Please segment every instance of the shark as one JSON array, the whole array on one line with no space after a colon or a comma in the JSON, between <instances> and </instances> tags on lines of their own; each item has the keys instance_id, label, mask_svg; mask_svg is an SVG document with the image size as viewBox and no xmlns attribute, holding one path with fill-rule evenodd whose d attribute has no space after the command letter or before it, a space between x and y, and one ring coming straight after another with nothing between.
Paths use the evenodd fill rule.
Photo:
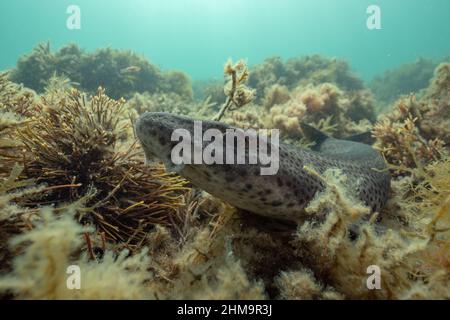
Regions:
<instances>
[{"instance_id":1,"label":"shark","mask_svg":"<svg viewBox=\"0 0 450 320\"><path fill-rule=\"evenodd\" d=\"M346 178L346 187L349 193L369 208L371 212L380 212L387 202L390 188L390 175L384 159L381 154L369 145L370 137L367 133L343 139L333 138L306 124L301 125L302 132L314 142L313 147L303 148L280 142L278 146L279 169L274 175L261 175L258 164L207 164L203 163L189 164L174 164L172 160L172 150L178 142L171 139L174 130L183 129L193 134L195 118L161 112L148 112L141 115L135 123L135 133L142 146L147 159L160 159L168 171L176 172L197 187L221 199L238 208L271 218L300 222L305 218L305 209L318 193L324 190L326 185L320 176L330 169L338 169ZM220 121L202 121L202 130L215 129L224 135L233 127ZM251 152L250 146L245 144L246 153Z\"/></svg>"}]
</instances>

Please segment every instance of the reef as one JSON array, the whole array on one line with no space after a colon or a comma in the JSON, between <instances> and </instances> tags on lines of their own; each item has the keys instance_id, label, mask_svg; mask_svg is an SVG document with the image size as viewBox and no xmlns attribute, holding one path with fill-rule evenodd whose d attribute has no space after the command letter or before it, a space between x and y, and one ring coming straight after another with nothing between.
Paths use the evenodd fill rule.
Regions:
<instances>
[{"instance_id":1,"label":"reef","mask_svg":"<svg viewBox=\"0 0 450 320\"><path fill-rule=\"evenodd\" d=\"M362 80L352 73L349 66L345 61L336 59L323 57L319 55L311 55L294 58L284 61L279 57L268 58L263 62L249 68L249 73L248 86L255 90L255 102L261 105L273 87L281 86L291 90L299 86L314 85L318 85L324 83L332 83L347 91L356 91L364 89L364 85ZM205 98L210 96L210 100L218 104L225 103L226 97L223 91L223 84L219 81L211 81L203 84L201 88L197 88L198 96Z\"/></svg>"},{"instance_id":2,"label":"reef","mask_svg":"<svg viewBox=\"0 0 450 320\"><path fill-rule=\"evenodd\" d=\"M282 139L288 142L297 143L304 138L298 123L305 122L329 134L339 137L343 137L368 131L376 119L373 98L369 90L365 89L363 83L350 69L346 62L334 59L328 59L317 55L295 58L284 62L279 58L267 59L264 63L248 68L248 75L245 79L245 85L252 91L251 98L245 104L246 108L233 108L223 118L224 122L240 127L249 128L275 128L280 130ZM217 105L223 105L227 102L228 94L219 83L210 83L205 86L205 97ZM225 83L229 81L225 72Z\"/></svg>"},{"instance_id":3,"label":"reef","mask_svg":"<svg viewBox=\"0 0 450 320\"><path fill-rule=\"evenodd\" d=\"M16 68L11 70L10 79L17 83L21 83L26 87L42 93L52 76L61 76L67 78L82 91L94 94L99 86L106 88L108 95L116 99L123 97L128 98L135 93L147 92L152 93L174 93L191 100L193 96L192 86L189 78L185 73L178 71L172 71L164 72L144 58L130 51L123 51L110 48L103 48L90 53L83 50L75 44L70 44L61 48L57 52L52 52L49 42L39 44L28 54L23 56L18 60Z\"/></svg>"},{"instance_id":4,"label":"reef","mask_svg":"<svg viewBox=\"0 0 450 320\"><path fill-rule=\"evenodd\" d=\"M83 90L64 74L47 73L46 85L36 89L38 93L11 82L12 76L0 74L0 291L3 298L31 299L450 299L450 157L449 142L450 64L438 65L429 86L420 94L400 97L382 116L377 117L374 110L374 99L357 78L350 74L345 63L316 56L283 61L272 58L260 66L248 69L244 61L227 62L224 69L223 101L195 101L176 91L143 90L133 93L128 101L108 96L108 89ZM377 147L386 158L393 178L390 200L383 210L365 220L368 209L352 198L345 186L345 176L339 171L326 171L321 178L326 186L305 209L310 218L302 225L289 225L236 209L192 186L177 175L166 172L161 164L145 165L143 152L136 142L132 128L133 118L146 111L164 111L211 119L215 117L242 127L280 128L283 139L293 143L309 145L298 124L303 121L337 137L371 131ZM66 285L68 265L77 265L82 271L81 290L68 290ZM381 269L381 290L367 289L367 268L374 265ZM357 237L350 236L348 227L361 220Z\"/></svg>"},{"instance_id":5,"label":"reef","mask_svg":"<svg viewBox=\"0 0 450 320\"><path fill-rule=\"evenodd\" d=\"M251 70L249 81L249 86L257 90L257 94L256 98L258 102L262 101L270 88L276 84L285 86L292 90L300 85L305 85L309 84L316 85L323 83L332 83L345 90L350 91L363 89L363 82L354 74L350 71L350 67L345 61L337 59L323 57L319 55L313 55L309 56L304 56L290 59L285 62L280 57L275 57L267 59L261 64L254 66Z\"/></svg>"},{"instance_id":6,"label":"reef","mask_svg":"<svg viewBox=\"0 0 450 320\"><path fill-rule=\"evenodd\" d=\"M301 122L307 123L329 134L340 138L369 131L375 118L373 111L372 97L368 91L362 91L349 93L330 83L323 83L318 85L299 86L291 90L284 86L276 85L270 87L261 105L253 104L248 107L227 114L223 121L238 127L250 128L275 128L280 130L281 138L289 143L299 143L304 137L300 127Z\"/></svg>"},{"instance_id":7,"label":"reef","mask_svg":"<svg viewBox=\"0 0 450 320\"><path fill-rule=\"evenodd\" d=\"M183 202L184 195L189 189L181 178L166 173L162 166L145 166L138 152L136 144L129 140L133 133L131 123L127 115L123 100L113 100L104 95L104 90L100 88L95 95L89 96L74 89L46 88L47 94L35 99L31 103L26 100L10 105L11 101L22 95L21 88L9 82L3 75L1 81L9 91L4 92L1 103L2 111L2 141L7 140L2 146L2 170L5 196L4 205L7 209L2 215L5 221L26 218L22 215L17 215L13 212L23 210L33 217L44 206L51 206L57 212L66 210L71 207L76 207L77 220L84 225L96 225L97 235L104 241L121 241L124 246L130 249L139 248L145 239L147 232L157 224L162 225L181 219L179 209ZM27 186L34 186L38 191L28 197L29 191L23 189ZM17 199L13 204L9 203L12 199ZM15 223L20 225L25 221Z\"/></svg>"},{"instance_id":8,"label":"reef","mask_svg":"<svg viewBox=\"0 0 450 320\"><path fill-rule=\"evenodd\" d=\"M433 76L435 68L441 63L446 62L450 62L450 57L447 57L438 61L430 59L420 58L412 63L408 63L386 71L381 75L376 76L368 85L375 96L378 103L378 107L382 109L392 103L401 95L408 95L412 93L419 93L428 87L429 83Z\"/></svg>"},{"instance_id":9,"label":"reef","mask_svg":"<svg viewBox=\"0 0 450 320\"><path fill-rule=\"evenodd\" d=\"M450 64L444 62L436 68L433 78L428 88L426 88L420 100L413 94L399 98L392 107L392 111L380 117L379 121L374 127L373 132L378 141L377 145L390 163L407 168L418 168L431 161L442 158L449 146L450 134L449 110L450 106Z\"/></svg>"}]
</instances>

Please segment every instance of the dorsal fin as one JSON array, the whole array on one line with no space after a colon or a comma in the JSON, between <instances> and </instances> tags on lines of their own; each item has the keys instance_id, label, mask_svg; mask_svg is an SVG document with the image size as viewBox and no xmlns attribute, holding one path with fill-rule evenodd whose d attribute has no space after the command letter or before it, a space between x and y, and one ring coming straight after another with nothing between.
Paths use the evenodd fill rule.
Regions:
<instances>
[{"instance_id":1,"label":"dorsal fin","mask_svg":"<svg viewBox=\"0 0 450 320\"><path fill-rule=\"evenodd\" d=\"M309 140L313 142L315 142L314 148L316 148L320 146L324 141L330 138L329 136L312 126L308 124L301 122L300 125L303 135Z\"/></svg>"},{"instance_id":2,"label":"dorsal fin","mask_svg":"<svg viewBox=\"0 0 450 320\"><path fill-rule=\"evenodd\" d=\"M370 131L366 131L368 132L365 132L349 136L345 138L344 139L344 140L362 143L366 144L371 145L375 142L375 140L372 136L372 134Z\"/></svg>"},{"instance_id":3,"label":"dorsal fin","mask_svg":"<svg viewBox=\"0 0 450 320\"><path fill-rule=\"evenodd\" d=\"M327 135L318 129L308 124L301 122L300 124L301 130L304 136L310 141L315 143L313 149L317 149L325 140L330 139L334 139ZM341 140L363 143L364 144L371 145L376 141L372 136L371 130L363 133L356 134L346 137Z\"/></svg>"}]
</instances>

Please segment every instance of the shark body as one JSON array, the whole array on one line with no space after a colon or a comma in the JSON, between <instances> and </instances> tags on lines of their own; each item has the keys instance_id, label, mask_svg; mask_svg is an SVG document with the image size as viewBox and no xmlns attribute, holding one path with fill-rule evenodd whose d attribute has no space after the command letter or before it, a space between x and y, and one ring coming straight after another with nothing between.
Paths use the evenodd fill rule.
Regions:
<instances>
[{"instance_id":1,"label":"shark body","mask_svg":"<svg viewBox=\"0 0 450 320\"><path fill-rule=\"evenodd\" d=\"M174 171L188 180L194 185L238 208L269 217L293 221L302 221L305 215L304 210L317 193L325 188L323 181L317 174L313 174L309 168L320 175L329 169L339 169L347 176L348 191L370 208L372 212L379 212L387 202L390 185L390 177L384 160L381 155L367 144L328 137L311 127L306 126L304 131L316 140L316 146L312 149L300 148L283 143L279 143L279 171L274 175L260 175L260 166L253 164L192 164L174 165L171 159L171 150L178 143L171 140L173 130L182 128L192 133L195 119L167 113L150 112L140 116L135 125L135 132L143 147L147 159L155 157L163 161L168 171ZM203 130L217 129L224 133L232 127L216 121L203 121Z\"/></svg>"}]
</instances>

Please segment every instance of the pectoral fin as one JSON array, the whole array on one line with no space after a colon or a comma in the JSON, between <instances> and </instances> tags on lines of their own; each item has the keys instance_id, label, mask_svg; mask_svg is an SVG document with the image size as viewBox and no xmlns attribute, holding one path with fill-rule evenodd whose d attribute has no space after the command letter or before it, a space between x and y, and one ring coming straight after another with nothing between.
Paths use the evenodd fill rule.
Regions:
<instances>
[{"instance_id":1,"label":"pectoral fin","mask_svg":"<svg viewBox=\"0 0 450 320\"><path fill-rule=\"evenodd\" d=\"M308 124L301 122L300 125L301 130L304 136L310 141L315 143L315 144L311 149L315 150L320 148L320 146L325 140L330 139L330 137L318 129Z\"/></svg>"}]
</instances>

